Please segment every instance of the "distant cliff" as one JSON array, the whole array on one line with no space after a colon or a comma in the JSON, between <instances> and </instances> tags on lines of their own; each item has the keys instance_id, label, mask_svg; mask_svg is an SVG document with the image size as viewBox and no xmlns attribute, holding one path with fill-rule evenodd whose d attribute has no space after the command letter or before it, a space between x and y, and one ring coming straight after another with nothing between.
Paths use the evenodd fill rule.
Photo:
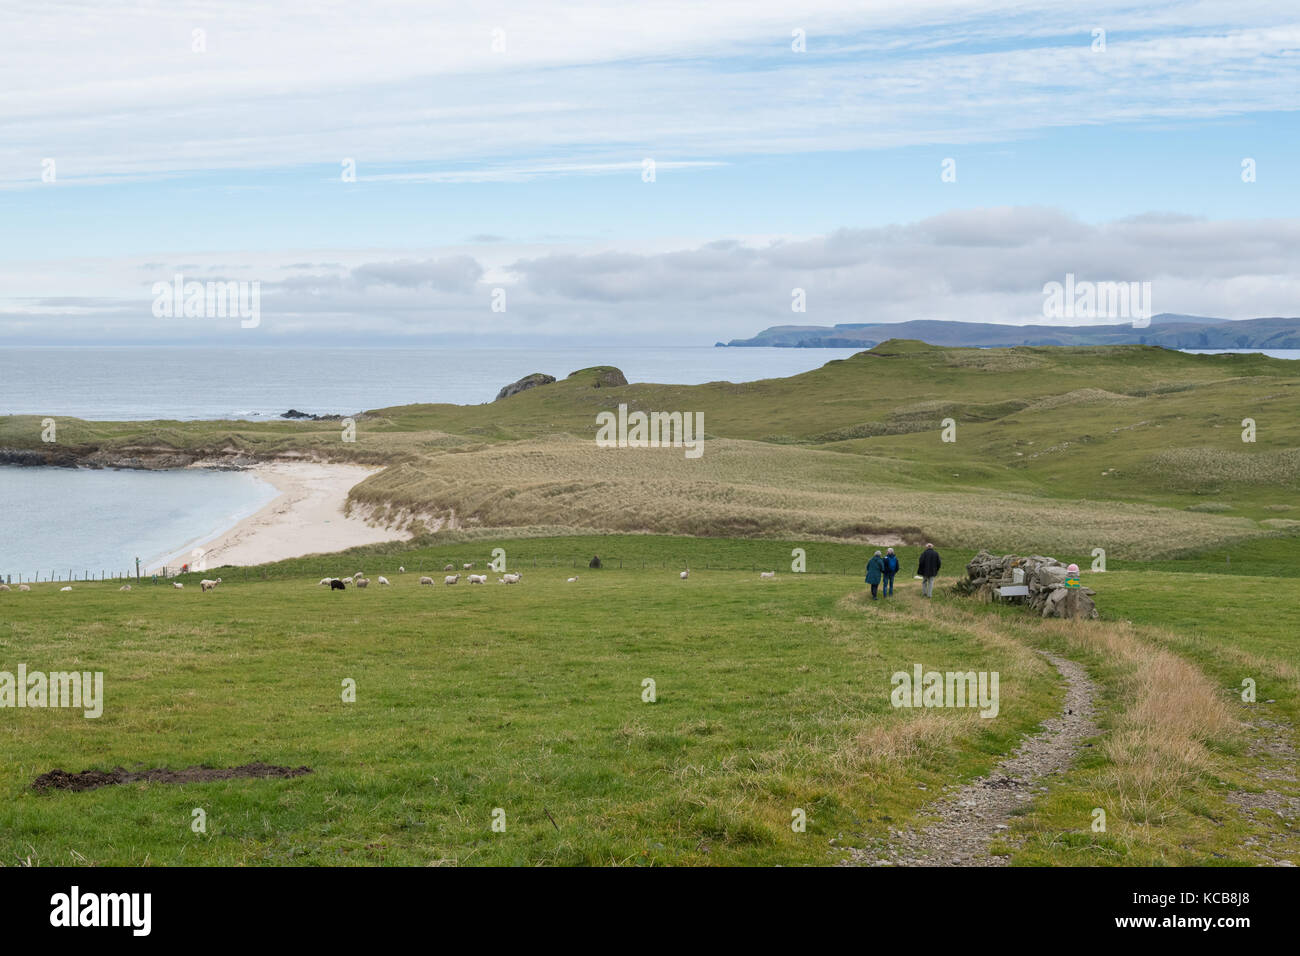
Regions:
<instances>
[{"instance_id":1,"label":"distant cliff","mask_svg":"<svg viewBox=\"0 0 1300 956\"><path fill-rule=\"evenodd\" d=\"M774 326L751 338L716 344L721 347L868 348L892 338L918 339L937 346L981 347L1144 344L1176 349L1300 349L1300 318L1265 318L1234 320L1167 314L1154 315L1147 327L1135 328L1131 323L1100 326L1035 325L1017 326L987 323L921 320L890 324L855 323L830 326Z\"/></svg>"}]
</instances>

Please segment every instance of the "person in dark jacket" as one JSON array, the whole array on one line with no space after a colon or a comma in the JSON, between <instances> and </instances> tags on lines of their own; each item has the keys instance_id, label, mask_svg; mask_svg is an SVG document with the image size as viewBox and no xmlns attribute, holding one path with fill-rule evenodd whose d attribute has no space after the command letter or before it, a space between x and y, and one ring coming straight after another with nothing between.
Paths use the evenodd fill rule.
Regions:
<instances>
[{"instance_id":1,"label":"person in dark jacket","mask_svg":"<svg viewBox=\"0 0 1300 956\"><path fill-rule=\"evenodd\" d=\"M887 597L892 596L895 576L900 566L898 559L893 548L888 548L883 560L882 596Z\"/></svg>"},{"instance_id":2,"label":"person in dark jacket","mask_svg":"<svg viewBox=\"0 0 1300 956\"><path fill-rule=\"evenodd\" d=\"M877 600L877 591L884 572L884 564L881 552L877 550L867 564L865 582L871 585L871 600Z\"/></svg>"},{"instance_id":3,"label":"person in dark jacket","mask_svg":"<svg viewBox=\"0 0 1300 956\"><path fill-rule=\"evenodd\" d=\"M923 597L931 599L934 579L938 574L941 564L941 558L932 543L927 543L919 559L917 574L923 578L922 591Z\"/></svg>"}]
</instances>

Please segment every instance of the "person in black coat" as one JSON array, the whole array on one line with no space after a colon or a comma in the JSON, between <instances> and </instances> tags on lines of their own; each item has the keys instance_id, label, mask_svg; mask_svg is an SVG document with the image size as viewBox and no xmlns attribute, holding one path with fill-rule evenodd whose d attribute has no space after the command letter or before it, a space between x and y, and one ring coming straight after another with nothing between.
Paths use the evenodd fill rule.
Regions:
<instances>
[{"instance_id":1,"label":"person in black coat","mask_svg":"<svg viewBox=\"0 0 1300 956\"><path fill-rule=\"evenodd\" d=\"M934 549L933 543L927 543L919 559L917 574L923 578L922 595L926 598L931 598L934 579L938 575L941 564L940 554Z\"/></svg>"},{"instance_id":2,"label":"person in black coat","mask_svg":"<svg viewBox=\"0 0 1300 956\"><path fill-rule=\"evenodd\" d=\"M865 581L871 586L871 600L877 600L878 587L884 573L884 563L880 551L877 550L867 564Z\"/></svg>"}]
</instances>

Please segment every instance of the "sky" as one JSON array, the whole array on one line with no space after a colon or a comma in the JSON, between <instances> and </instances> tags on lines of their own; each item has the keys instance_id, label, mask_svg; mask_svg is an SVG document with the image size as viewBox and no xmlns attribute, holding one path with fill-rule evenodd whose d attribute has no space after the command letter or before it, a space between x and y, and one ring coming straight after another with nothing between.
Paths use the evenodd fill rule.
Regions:
<instances>
[{"instance_id":1,"label":"sky","mask_svg":"<svg viewBox=\"0 0 1300 956\"><path fill-rule=\"evenodd\" d=\"M512 3L344 2L7 4L0 54L0 345L711 344L777 326L940 319L1042 324L1045 283L1065 280L1150 282L1153 311L1240 318L1300 313L1300 8L1269 0L1062 3L1043 0L925 0ZM221 315L169 315L157 300L180 276L183 283L256 283L257 322Z\"/></svg>"}]
</instances>

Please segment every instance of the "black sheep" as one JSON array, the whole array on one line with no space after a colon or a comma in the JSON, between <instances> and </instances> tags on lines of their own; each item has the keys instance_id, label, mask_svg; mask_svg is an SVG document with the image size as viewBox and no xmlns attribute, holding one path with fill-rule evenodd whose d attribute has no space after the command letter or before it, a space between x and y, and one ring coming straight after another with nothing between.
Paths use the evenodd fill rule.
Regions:
<instances>
[{"instance_id":1,"label":"black sheep","mask_svg":"<svg viewBox=\"0 0 1300 956\"><path fill-rule=\"evenodd\" d=\"M330 590L345 590L346 586L343 580L335 579L330 582Z\"/></svg>"}]
</instances>

